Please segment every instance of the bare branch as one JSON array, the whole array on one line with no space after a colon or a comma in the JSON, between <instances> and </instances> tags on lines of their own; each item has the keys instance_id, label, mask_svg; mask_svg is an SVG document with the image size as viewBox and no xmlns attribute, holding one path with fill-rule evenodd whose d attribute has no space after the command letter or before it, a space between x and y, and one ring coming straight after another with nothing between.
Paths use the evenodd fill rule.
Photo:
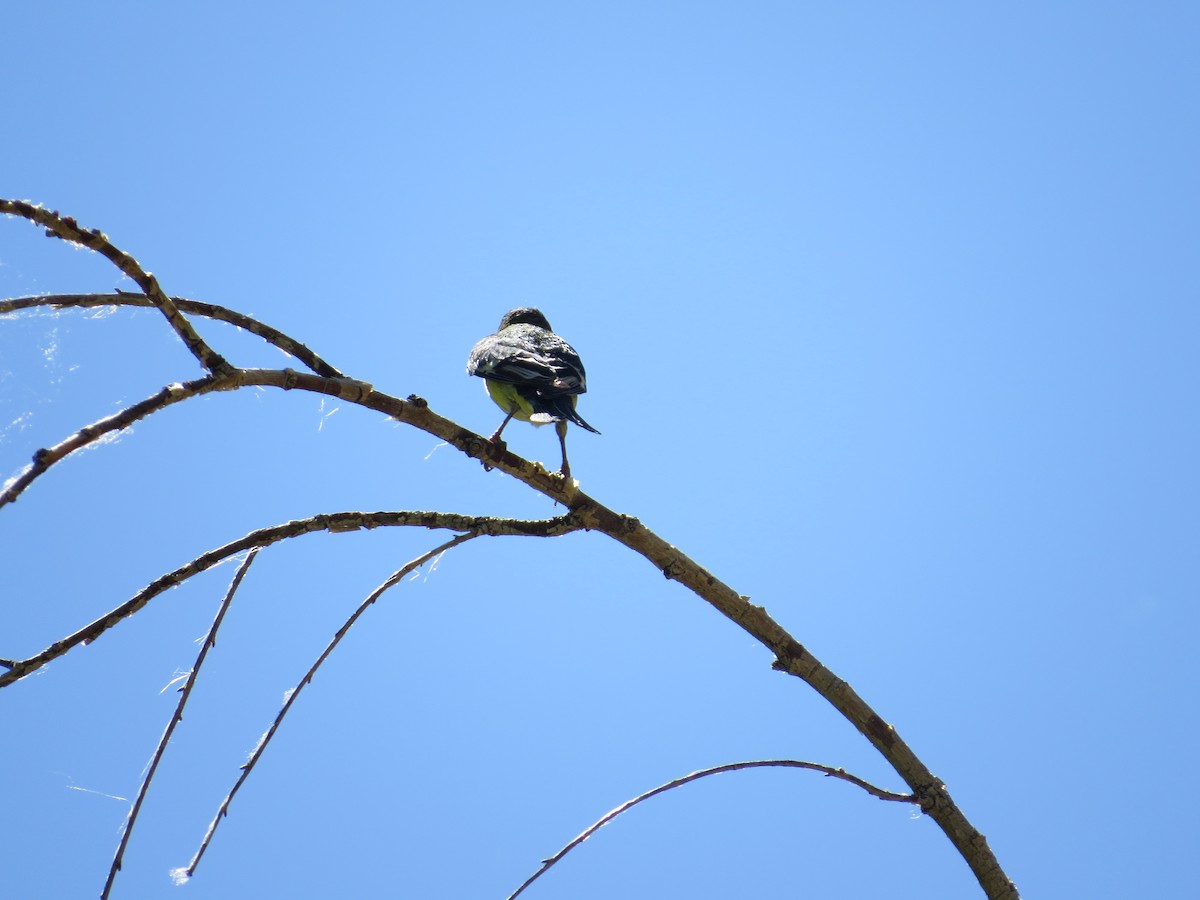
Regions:
<instances>
[{"instance_id":1,"label":"bare branch","mask_svg":"<svg viewBox=\"0 0 1200 900\"><path fill-rule=\"evenodd\" d=\"M53 447L40 449L34 454L33 463L6 484L0 494L0 507L12 502L35 480L55 463L70 454L161 409L186 399L215 391L235 390L242 387L276 387L285 390L302 390L331 396L381 412L440 438L470 456L511 474L558 502L566 504L576 491L575 483L547 470L539 463L529 461L433 412L424 399L411 395L405 400L377 391L368 383L342 377L327 377L290 370L229 368L222 376L214 374L186 383L169 385L150 397L126 409L86 426Z\"/></svg>"},{"instance_id":2,"label":"bare branch","mask_svg":"<svg viewBox=\"0 0 1200 900\"><path fill-rule=\"evenodd\" d=\"M146 416L179 402L218 389L222 378L211 374L190 382L167 385L153 395L116 413L88 425L52 447L40 449L34 453L32 462L22 472L5 483L0 495L0 508L15 501L32 483L53 465L70 454L100 440L107 435L124 429Z\"/></svg>"},{"instance_id":3,"label":"bare branch","mask_svg":"<svg viewBox=\"0 0 1200 900\"><path fill-rule=\"evenodd\" d=\"M260 740L235 783L220 805L195 855L186 867L173 873L177 881L192 876L212 840L219 822L227 815L231 802L255 766L303 687L311 682L318 669L361 615L385 592L428 561L467 541L480 536L484 532L472 531L457 536L409 562L372 591L336 633L324 650L293 689L288 692L284 703L271 725Z\"/></svg>"},{"instance_id":4,"label":"bare branch","mask_svg":"<svg viewBox=\"0 0 1200 900\"><path fill-rule=\"evenodd\" d=\"M578 482L547 471L540 463L528 461L433 412L424 399L412 395L404 401L375 390L367 383L284 370L238 369L206 388L223 390L254 385L305 390L334 396L383 413L439 437L462 452L508 474L564 506L581 527L602 532L643 556L666 577L687 587L769 649L775 657L772 667L801 678L837 709L882 754L921 799L922 809L939 825L970 866L989 898L1013 900L1019 896L981 833L970 824L940 781L890 726L849 685L834 674L767 613L634 518L619 514L578 490ZM35 657L15 663L0 679L0 688L69 649L60 642ZM107 629L95 623L65 640L71 646ZM131 600L119 617L136 612L140 605Z\"/></svg>"},{"instance_id":5,"label":"bare branch","mask_svg":"<svg viewBox=\"0 0 1200 900\"><path fill-rule=\"evenodd\" d=\"M506 899L513 900L569 852L618 816L637 805L657 795L708 776L753 768L772 767L800 768L821 772L827 776L841 779L858 786L879 799L916 804L918 800L914 795L893 793L877 787L856 776L847 773L842 769L804 761L783 759L748 761L726 764L697 771L663 784L624 803L603 816L552 856L542 861L542 866Z\"/></svg>"},{"instance_id":6,"label":"bare branch","mask_svg":"<svg viewBox=\"0 0 1200 900\"><path fill-rule=\"evenodd\" d=\"M95 443L107 435L125 429L137 421L176 403L211 392L232 390L249 385L269 385L287 388L300 375L292 370L252 370L232 369L224 376L208 375L190 382L169 384L151 396L123 410L88 425L49 448L42 448L34 453L32 463L5 483L0 493L0 508L15 501L33 482L57 462L74 452ZM371 391L371 386L351 379L310 376L319 379L319 386L314 392L335 396L353 402ZM274 372L276 377L262 382L246 379L246 373ZM380 394L398 408L404 407L406 402Z\"/></svg>"},{"instance_id":7,"label":"bare branch","mask_svg":"<svg viewBox=\"0 0 1200 900\"><path fill-rule=\"evenodd\" d=\"M181 311L228 323L256 335L296 359L317 374L331 378L344 378L343 373L320 357L305 345L271 326L229 308L179 297L170 298ZM123 306L154 308L154 303L144 295L119 291L115 293L42 295L0 300L0 315L33 308L48 306L57 309Z\"/></svg>"},{"instance_id":8,"label":"bare branch","mask_svg":"<svg viewBox=\"0 0 1200 900\"><path fill-rule=\"evenodd\" d=\"M256 547L250 551L238 569L228 589L184 685L175 711L162 735L145 773L125 825L101 895L101 900L107 900L116 876L122 866L123 856L142 805L153 777L176 727L183 717L183 713L209 649L215 645L215 637L235 594L251 564L259 551Z\"/></svg>"},{"instance_id":9,"label":"bare branch","mask_svg":"<svg viewBox=\"0 0 1200 900\"><path fill-rule=\"evenodd\" d=\"M343 512L319 515L257 530L237 540L208 552L156 580L117 608L27 659L0 661L9 670L0 674L0 688L13 683L78 645L89 643L122 620L132 615L161 593L241 552L289 538L320 531L343 532L381 527L412 526L458 531L491 536L509 535L546 537L564 535L585 527L570 515L542 520L518 520L422 511L394 511L390 512Z\"/></svg>"},{"instance_id":10,"label":"bare branch","mask_svg":"<svg viewBox=\"0 0 1200 900\"><path fill-rule=\"evenodd\" d=\"M665 576L689 588L765 646L774 656L773 668L803 679L858 729L908 783L926 813L935 820L968 863L990 899L1019 897L1017 890L1000 867L984 836L970 824L944 787L886 721L765 612L630 516L620 515L578 490L578 483L549 472L539 463L530 462L432 412L424 399L412 395L404 401L376 391L367 383L283 370L231 369L226 361L208 348L153 278L97 231L83 231L74 221L21 201L0 200L0 212L18 215L44 225L49 235L64 238L101 252L138 283L156 307L162 311L196 357L219 378L203 387L204 391L233 389L253 385L305 390L334 396L378 411L435 435L469 456L510 475L569 509L573 526L599 530L643 556ZM26 661L0 661L11 669L0 677L0 687L15 680L78 643L89 640L146 603L153 592L137 603L138 597L111 613L112 623L100 620ZM61 455L93 441L85 429L58 447L76 439ZM39 456L53 451L39 451L32 470L22 473L20 489L39 474ZM142 402L150 405L142 416L168 404L155 398Z\"/></svg>"},{"instance_id":11,"label":"bare branch","mask_svg":"<svg viewBox=\"0 0 1200 900\"><path fill-rule=\"evenodd\" d=\"M284 369L231 369L224 375L211 375L186 383L169 385L150 397L126 409L86 426L53 447L40 449L34 454L33 463L6 484L0 494L0 507L12 502L35 480L59 460L112 432L118 431L149 415L175 403L211 392L233 390L249 386L301 390L332 396L388 415L440 438L470 456L511 474L558 502L566 504L575 491L575 482L569 482L557 473L551 474L539 463L531 462L433 412L424 399L411 395L405 400L377 391L368 383L346 378L331 378Z\"/></svg>"},{"instance_id":12,"label":"bare branch","mask_svg":"<svg viewBox=\"0 0 1200 900\"><path fill-rule=\"evenodd\" d=\"M218 387L222 390L251 386L279 388L285 390L301 390L336 396L345 401L377 411L436 436L468 456L509 474L559 503L571 506L578 489L577 482L547 470L541 463L527 460L507 450L505 445L497 444L433 412L425 399L412 394L403 400L376 390L371 384L349 379L331 379L287 369L282 370L245 368L235 370Z\"/></svg>"},{"instance_id":13,"label":"bare branch","mask_svg":"<svg viewBox=\"0 0 1200 900\"><path fill-rule=\"evenodd\" d=\"M583 493L576 494L567 506L590 529L598 530L639 553L667 577L686 586L770 650L775 657L771 667L802 679L844 716L883 755L920 800L922 810L936 822L964 858L991 900L1016 900L1020 895L1001 867L982 833L973 827L951 797L943 782L929 770L894 729L844 681L827 668L805 647L776 622L763 607L755 605L683 553L633 519L619 515Z\"/></svg>"},{"instance_id":14,"label":"bare branch","mask_svg":"<svg viewBox=\"0 0 1200 900\"><path fill-rule=\"evenodd\" d=\"M64 216L28 202L0 199L0 212L21 217L45 227L47 236L59 238L100 253L140 287L155 307L159 309L187 347L205 369L214 374L223 374L231 368L228 362L209 347L159 285L156 278L140 266L134 258L119 249L98 229L87 230L81 227L73 217Z\"/></svg>"}]
</instances>

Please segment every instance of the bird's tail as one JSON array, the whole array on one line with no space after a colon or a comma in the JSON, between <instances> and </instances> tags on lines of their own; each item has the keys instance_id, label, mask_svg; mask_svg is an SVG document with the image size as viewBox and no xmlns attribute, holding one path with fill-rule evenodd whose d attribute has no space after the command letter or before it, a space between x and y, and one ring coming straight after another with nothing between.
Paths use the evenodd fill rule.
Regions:
<instances>
[{"instance_id":1,"label":"bird's tail","mask_svg":"<svg viewBox=\"0 0 1200 900\"><path fill-rule=\"evenodd\" d=\"M575 395L557 397L549 402L543 401L543 405L546 411L556 419L569 421L589 431L597 434L601 433L582 418L575 409Z\"/></svg>"},{"instance_id":2,"label":"bird's tail","mask_svg":"<svg viewBox=\"0 0 1200 900\"><path fill-rule=\"evenodd\" d=\"M572 408L567 417L573 423L593 433L600 434L600 432L589 424Z\"/></svg>"}]
</instances>

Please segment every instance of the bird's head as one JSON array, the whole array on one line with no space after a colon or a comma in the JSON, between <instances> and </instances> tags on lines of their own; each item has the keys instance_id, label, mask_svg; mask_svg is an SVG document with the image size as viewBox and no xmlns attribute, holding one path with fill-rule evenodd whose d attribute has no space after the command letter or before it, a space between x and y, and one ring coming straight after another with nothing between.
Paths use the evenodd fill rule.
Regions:
<instances>
[{"instance_id":1,"label":"bird's head","mask_svg":"<svg viewBox=\"0 0 1200 900\"><path fill-rule=\"evenodd\" d=\"M511 309L503 317L500 323L499 330L517 324L526 324L552 331L551 326L542 312L536 308L528 307Z\"/></svg>"}]
</instances>

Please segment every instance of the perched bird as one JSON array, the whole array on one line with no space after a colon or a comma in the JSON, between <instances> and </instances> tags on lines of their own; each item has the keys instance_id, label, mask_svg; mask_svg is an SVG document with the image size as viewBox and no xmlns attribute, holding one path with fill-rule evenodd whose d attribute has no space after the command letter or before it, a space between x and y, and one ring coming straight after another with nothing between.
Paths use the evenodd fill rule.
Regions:
<instances>
[{"instance_id":1,"label":"perched bird","mask_svg":"<svg viewBox=\"0 0 1200 900\"><path fill-rule=\"evenodd\" d=\"M601 433L579 416L575 409L578 395L586 392L586 377L584 367L576 351L553 331L545 316L536 308L516 308L504 314L497 332L478 342L471 351L467 365L467 374L482 377L490 397L507 415L490 440L499 444L503 429L513 417L540 426L554 421L563 456L560 474L569 478L570 472L565 443L568 421L594 433Z\"/></svg>"}]
</instances>

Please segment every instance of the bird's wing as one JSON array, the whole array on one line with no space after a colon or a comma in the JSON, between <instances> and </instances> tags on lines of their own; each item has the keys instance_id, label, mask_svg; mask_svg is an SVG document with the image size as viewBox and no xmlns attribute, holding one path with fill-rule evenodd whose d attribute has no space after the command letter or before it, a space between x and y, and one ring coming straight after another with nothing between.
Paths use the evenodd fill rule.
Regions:
<instances>
[{"instance_id":1,"label":"bird's wing","mask_svg":"<svg viewBox=\"0 0 1200 900\"><path fill-rule=\"evenodd\" d=\"M541 329L533 329L520 326L511 326L505 330L482 340L473 349L468 360L467 373L494 380L532 388L547 396L580 394L586 392L586 375L577 353L562 339Z\"/></svg>"}]
</instances>

